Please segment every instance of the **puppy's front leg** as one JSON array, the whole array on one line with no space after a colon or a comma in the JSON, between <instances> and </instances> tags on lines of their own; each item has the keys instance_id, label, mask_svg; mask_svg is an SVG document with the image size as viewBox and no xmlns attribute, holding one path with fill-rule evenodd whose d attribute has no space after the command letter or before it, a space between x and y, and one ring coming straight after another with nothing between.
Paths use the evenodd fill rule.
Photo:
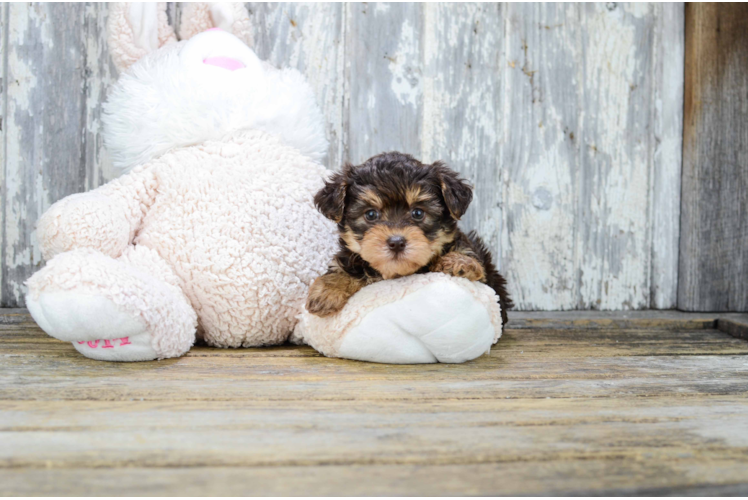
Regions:
<instances>
[{"instance_id":1,"label":"puppy's front leg","mask_svg":"<svg viewBox=\"0 0 748 500\"><path fill-rule=\"evenodd\" d=\"M485 282L485 270L483 266L475 257L456 251L451 251L438 258L431 266L430 271L443 273L458 277L466 278L472 281L481 281Z\"/></svg>"},{"instance_id":2,"label":"puppy's front leg","mask_svg":"<svg viewBox=\"0 0 748 500\"><path fill-rule=\"evenodd\" d=\"M351 296L361 289L365 283L341 271L329 271L328 273L317 278L310 287L309 293L306 304L307 310L316 315L323 317L331 315L341 310L345 305Z\"/></svg>"}]
</instances>

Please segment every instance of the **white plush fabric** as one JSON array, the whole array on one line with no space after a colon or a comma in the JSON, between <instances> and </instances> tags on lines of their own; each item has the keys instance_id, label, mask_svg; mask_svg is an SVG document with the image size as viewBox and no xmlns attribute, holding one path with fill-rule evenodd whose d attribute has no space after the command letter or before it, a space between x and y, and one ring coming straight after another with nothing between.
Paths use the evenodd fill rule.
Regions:
<instances>
[{"instance_id":1,"label":"white plush fabric","mask_svg":"<svg viewBox=\"0 0 748 500\"><path fill-rule=\"evenodd\" d=\"M151 334L146 332L136 335L127 337L110 339L101 339L93 341L77 341L73 343L74 348L83 355L92 359L104 361L137 362L135 361L151 361L159 358L158 354L153 347L153 340Z\"/></svg>"},{"instance_id":2,"label":"white plush fabric","mask_svg":"<svg viewBox=\"0 0 748 500\"><path fill-rule=\"evenodd\" d=\"M482 284L438 273L431 273L378 282L364 288L351 298L342 311L331 317L322 318L303 311L294 334L294 341L307 343L327 356L385 363L460 363L474 359L487 352L501 336L501 310L493 290Z\"/></svg>"},{"instance_id":3,"label":"white plush fabric","mask_svg":"<svg viewBox=\"0 0 748 500\"><path fill-rule=\"evenodd\" d=\"M29 296L27 307L41 328L57 339L71 341L92 341L104 338L113 339L137 336L147 331L145 324L139 315L133 315L123 311L121 307L104 295L91 291L85 293L79 288L71 291L46 291L36 296Z\"/></svg>"},{"instance_id":4,"label":"white plush fabric","mask_svg":"<svg viewBox=\"0 0 748 500\"><path fill-rule=\"evenodd\" d=\"M159 46L158 33L158 5L155 3L137 2L129 3L129 7L126 12L128 22L132 29L135 45L147 52L155 51Z\"/></svg>"},{"instance_id":5,"label":"white plush fabric","mask_svg":"<svg viewBox=\"0 0 748 500\"><path fill-rule=\"evenodd\" d=\"M145 361L157 359L159 355L153 347L153 337L140 317L130 314L105 296L92 293L82 293L78 291L65 291L61 292L47 291L39 294L36 298L28 297L27 306L32 315L43 330L57 339L72 341L73 346L84 355L93 359L117 361Z\"/></svg>"},{"instance_id":6,"label":"white plush fabric","mask_svg":"<svg viewBox=\"0 0 748 500\"><path fill-rule=\"evenodd\" d=\"M260 62L253 51L232 34L219 30L201 33L184 42L169 45L147 55L129 68L111 90L103 112L104 140L115 166L125 171L159 156L173 148L197 144L220 138L233 131L255 129L279 135L284 143L297 149L313 160L320 161L326 154L327 146L321 114L310 86L299 72L293 69L278 70ZM202 63L207 57L222 56L238 60L247 67L233 71Z\"/></svg>"}]
</instances>

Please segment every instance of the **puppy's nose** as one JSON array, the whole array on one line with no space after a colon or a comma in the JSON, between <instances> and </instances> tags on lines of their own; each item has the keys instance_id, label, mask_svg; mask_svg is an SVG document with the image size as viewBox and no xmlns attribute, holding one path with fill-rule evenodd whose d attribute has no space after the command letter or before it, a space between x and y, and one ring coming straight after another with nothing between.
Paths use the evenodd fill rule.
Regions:
<instances>
[{"instance_id":1,"label":"puppy's nose","mask_svg":"<svg viewBox=\"0 0 748 500\"><path fill-rule=\"evenodd\" d=\"M406 239L402 236L392 236L387 239L387 244L390 250L396 253L402 252L405 248L407 243Z\"/></svg>"}]
</instances>

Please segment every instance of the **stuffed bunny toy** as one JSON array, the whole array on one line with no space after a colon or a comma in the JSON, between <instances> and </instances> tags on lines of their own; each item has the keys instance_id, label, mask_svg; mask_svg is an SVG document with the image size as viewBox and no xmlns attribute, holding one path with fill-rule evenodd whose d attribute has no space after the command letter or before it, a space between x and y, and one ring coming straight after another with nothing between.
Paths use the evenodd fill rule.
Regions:
<instances>
[{"instance_id":1,"label":"stuffed bunny toy","mask_svg":"<svg viewBox=\"0 0 748 500\"><path fill-rule=\"evenodd\" d=\"M379 283L360 291L339 314L331 318L312 317L303 306L310 283L325 270L337 248L335 226L315 209L312 200L329 173L321 164L327 148L322 117L310 87L298 70L274 68L254 55L248 13L241 4L184 4L178 40L167 19L165 4L111 4L108 24L110 53L122 76L109 92L103 115L105 146L122 176L90 192L71 195L55 203L38 221L37 233L47 265L28 280L27 306L34 319L47 334L71 343L83 356L108 361L142 361L182 356L199 339L216 348L277 345L289 340L307 343L329 356L394 363L462 362L485 353L501 333L500 309L489 287L444 275L421 275Z\"/></svg>"}]
</instances>

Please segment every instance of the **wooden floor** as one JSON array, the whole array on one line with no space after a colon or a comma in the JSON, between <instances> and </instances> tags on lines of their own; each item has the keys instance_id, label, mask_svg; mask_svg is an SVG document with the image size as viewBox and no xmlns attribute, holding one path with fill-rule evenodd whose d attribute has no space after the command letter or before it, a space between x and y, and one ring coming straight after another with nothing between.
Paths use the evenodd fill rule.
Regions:
<instances>
[{"instance_id":1,"label":"wooden floor","mask_svg":"<svg viewBox=\"0 0 748 500\"><path fill-rule=\"evenodd\" d=\"M197 348L181 359L131 364L103 363L82 358L71 345L46 337L23 312L6 313L0 319L0 491L4 495L277 495L618 494L748 494L748 342L736 337L747 331L745 316L715 322L715 315L656 314L616 315L514 314L511 327L490 355L462 365L391 366L323 358L308 347L231 350Z\"/></svg>"}]
</instances>

